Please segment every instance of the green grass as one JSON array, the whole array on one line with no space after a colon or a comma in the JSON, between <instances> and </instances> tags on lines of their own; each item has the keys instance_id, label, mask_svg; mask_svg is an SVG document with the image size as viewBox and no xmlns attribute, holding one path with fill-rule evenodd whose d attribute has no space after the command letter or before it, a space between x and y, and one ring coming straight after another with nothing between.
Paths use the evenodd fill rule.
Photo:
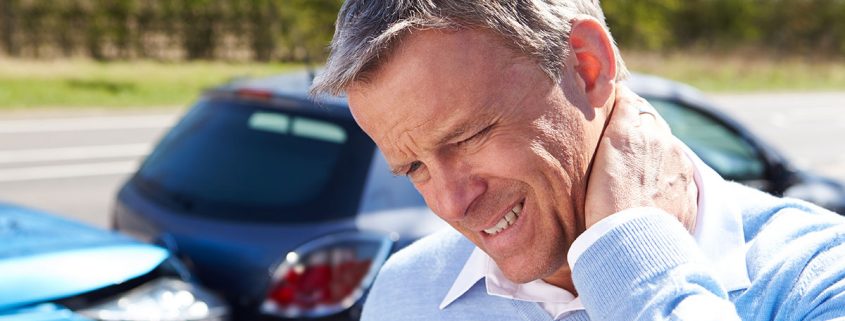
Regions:
<instances>
[{"instance_id":1,"label":"green grass","mask_svg":"<svg viewBox=\"0 0 845 321\"><path fill-rule=\"evenodd\" d=\"M245 63L233 64L218 62L165 63L145 61L137 62L117 62L101 63L85 60L35 61L0 59L0 109L22 109L36 107L84 107L105 108L183 106L194 100L203 89L219 84L235 77L268 75L302 68L302 65Z\"/></svg>"},{"instance_id":2,"label":"green grass","mask_svg":"<svg viewBox=\"0 0 845 321\"><path fill-rule=\"evenodd\" d=\"M664 54L626 53L622 53L629 68L637 72L653 74L687 83L702 90L712 92L794 91L845 91L845 60L813 59L796 57L788 58L776 58L764 55L742 54L723 55L719 54L685 53Z\"/></svg>"},{"instance_id":3,"label":"green grass","mask_svg":"<svg viewBox=\"0 0 845 321\"><path fill-rule=\"evenodd\" d=\"M43 108L67 108L184 107L197 97L201 90L224 82L235 77L269 75L304 68L300 65L281 64L202 62L161 63L149 61L100 63L87 60L32 61L0 58L0 110ZM816 61L796 58L782 59L756 55L718 55L695 53L653 54L622 51L629 68L638 72L654 74L687 83L706 91L715 92L782 91L820 91L845 90L845 60Z\"/></svg>"}]
</instances>

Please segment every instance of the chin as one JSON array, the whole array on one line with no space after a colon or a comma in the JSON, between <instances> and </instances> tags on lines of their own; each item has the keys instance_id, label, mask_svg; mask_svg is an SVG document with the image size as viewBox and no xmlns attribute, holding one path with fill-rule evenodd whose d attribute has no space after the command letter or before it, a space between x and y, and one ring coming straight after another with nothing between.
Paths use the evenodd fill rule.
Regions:
<instances>
[{"instance_id":1,"label":"chin","mask_svg":"<svg viewBox=\"0 0 845 321\"><path fill-rule=\"evenodd\" d=\"M509 273L504 273L506 278L512 282L515 283L519 284L523 284L531 282L537 280L541 278L540 276L528 275L521 274L517 275L507 274Z\"/></svg>"},{"instance_id":2,"label":"chin","mask_svg":"<svg viewBox=\"0 0 845 321\"><path fill-rule=\"evenodd\" d=\"M513 266L504 266L497 263L500 269L506 278L512 282L523 284L543 278L547 276L557 269L549 267L544 267L535 263L537 261L525 260L518 260L518 262L514 262Z\"/></svg>"}]
</instances>

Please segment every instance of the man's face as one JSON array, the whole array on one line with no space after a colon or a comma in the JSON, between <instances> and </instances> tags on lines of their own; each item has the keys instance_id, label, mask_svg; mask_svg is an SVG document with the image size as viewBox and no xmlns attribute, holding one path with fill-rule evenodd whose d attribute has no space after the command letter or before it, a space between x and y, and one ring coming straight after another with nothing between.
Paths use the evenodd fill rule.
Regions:
<instances>
[{"instance_id":1,"label":"man's face","mask_svg":"<svg viewBox=\"0 0 845 321\"><path fill-rule=\"evenodd\" d=\"M594 110L585 103L583 90L564 90L539 69L535 63L503 45L498 38L487 32L474 30L457 31L416 31L403 38L386 63L373 73L366 82L355 82L347 91L352 112L356 120L383 152L388 162L397 174L407 174L435 213L492 257L508 278L516 282L526 282L541 278L556 284L563 276L569 277L565 259L569 246L584 229L583 209L588 169L601 129Z\"/></svg>"}]
</instances>

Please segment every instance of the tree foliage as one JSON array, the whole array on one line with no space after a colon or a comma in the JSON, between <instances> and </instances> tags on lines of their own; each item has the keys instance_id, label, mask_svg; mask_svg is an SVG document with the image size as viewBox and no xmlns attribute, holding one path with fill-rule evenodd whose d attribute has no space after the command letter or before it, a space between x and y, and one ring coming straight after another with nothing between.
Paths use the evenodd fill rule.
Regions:
<instances>
[{"instance_id":1,"label":"tree foliage","mask_svg":"<svg viewBox=\"0 0 845 321\"><path fill-rule=\"evenodd\" d=\"M325 55L325 47L332 34L335 16L343 0L65 0L61 1L39 0L0 0L0 47L7 55L35 58L65 56L86 56L100 60L141 58L162 60L203 59L281 61L320 59Z\"/></svg>"},{"instance_id":2,"label":"tree foliage","mask_svg":"<svg viewBox=\"0 0 845 321\"><path fill-rule=\"evenodd\" d=\"M613 35L621 46L627 48L662 50L684 49L727 50L751 48L781 54L792 55L819 54L838 56L845 54L845 0L602 0Z\"/></svg>"},{"instance_id":3,"label":"tree foliage","mask_svg":"<svg viewBox=\"0 0 845 321\"><path fill-rule=\"evenodd\" d=\"M319 60L325 57L327 45L333 33L335 16L343 0L62 0L0 0L0 50L9 56L34 58L72 56L87 56L99 60L140 58L166 60L203 59L277 61ZM845 53L845 0L603 0L602 4L614 37L623 48L650 50L700 49L711 50L753 49L787 55L824 55L840 57Z\"/></svg>"}]
</instances>

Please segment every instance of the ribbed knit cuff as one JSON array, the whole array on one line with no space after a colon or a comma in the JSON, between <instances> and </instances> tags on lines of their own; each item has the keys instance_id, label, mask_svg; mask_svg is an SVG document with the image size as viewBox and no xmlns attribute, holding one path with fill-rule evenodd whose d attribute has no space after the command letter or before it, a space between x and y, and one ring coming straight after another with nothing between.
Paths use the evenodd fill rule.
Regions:
<instances>
[{"instance_id":1,"label":"ribbed knit cuff","mask_svg":"<svg viewBox=\"0 0 845 321\"><path fill-rule=\"evenodd\" d=\"M573 268L573 280L582 302L592 318L596 320L607 320L605 313L610 313L613 308L621 304L630 304L630 297L634 290L646 283L654 285L650 280L677 266L691 261L701 254L689 232L672 216L662 211L655 211L654 213L635 218L609 231L583 253Z\"/></svg>"},{"instance_id":2,"label":"ribbed knit cuff","mask_svg":"<svg viewBox=\"0 0 845 321\"><path fill-rule=\"evenodd\" d=\"M611 230L631 220L644 216L652 214L656 211L660 211L664 213L661 209L652 207L638 207L626 209L608 216L595 223L587 229L580 235L576 239L571 245L567 254L567 261L571 267L574 267L581 255L599 239L601 238Z\"/></svg>"}]
</instances>

